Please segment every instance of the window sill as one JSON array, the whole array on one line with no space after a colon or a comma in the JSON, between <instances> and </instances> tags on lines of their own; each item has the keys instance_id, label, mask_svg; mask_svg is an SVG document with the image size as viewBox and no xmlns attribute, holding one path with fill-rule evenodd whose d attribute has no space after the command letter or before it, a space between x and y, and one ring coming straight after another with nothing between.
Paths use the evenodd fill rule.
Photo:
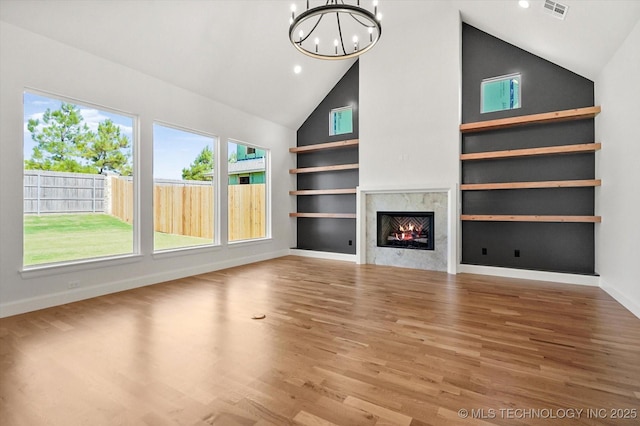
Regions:
<instances>
[{"instance_id":1,"label":"window sill","mask_svg":"<svg viewBox=\"0 0 640 426\"><path fill-rule=\"evenodd\" d=\"M197 246L169 249L159 251L155 251L152 255L153 259L161 259L194 254L207 252L218 251L222 249L222 245L216 244L212 245Z\"/></svg>"},{"instance_id":2,"label":"window sill","mask_svg":"<svg viewBox=\"0 0 640 426\"><path fill-rule=\"evenodd\" d=\"M270 243L273 241L272 237L265 237L263 238L251 239L247 240L229 241L226 245L230 248L236 248L243 247L249 245L263 244Z\"/></svg>"},{"instance_id":3,"label":"window sill","mask_svg":"<svg viewBox=\"0 0 640 426\"><path fill-rule=\"evenodd\" d=\"M107 258L103 258L87 259L56 264L44 264L25 267L19 271L23 278L32 278L69 273L86 270L120 265L133 263L141 261L143 256L139 254L133 254L129 255L115 256Z\"/></svg>"}]
</instances>

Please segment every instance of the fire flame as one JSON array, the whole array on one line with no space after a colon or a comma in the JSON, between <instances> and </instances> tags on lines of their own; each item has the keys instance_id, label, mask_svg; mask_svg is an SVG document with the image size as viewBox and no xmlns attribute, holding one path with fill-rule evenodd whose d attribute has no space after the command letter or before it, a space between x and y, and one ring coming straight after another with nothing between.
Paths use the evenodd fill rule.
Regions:
<instances>
[{"instance_id":1,"label":"fire flame","mask_svg":"<svg viewBox=\"0 0 640 426\"><path fill-rule=\"evenodd\" d=\"M405 240L412 240L414 237L414 233L420 234L423 230L421 228L417 227L411 222L406 228L401 225L398 230L401 232L395 232L394 235L395 239L400 241Z\"/></svg>"}]
</instances>

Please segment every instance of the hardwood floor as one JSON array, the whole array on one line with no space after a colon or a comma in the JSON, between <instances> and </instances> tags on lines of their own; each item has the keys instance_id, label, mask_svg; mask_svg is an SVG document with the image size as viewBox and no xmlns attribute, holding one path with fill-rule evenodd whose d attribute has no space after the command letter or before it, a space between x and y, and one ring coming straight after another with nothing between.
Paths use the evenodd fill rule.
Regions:
<instances>
[{"instance_id":1,"label":"hardwood floor","mask_svg":"<svg viewBox=\"0 0 640 426\"><path fill-rule=\"evenodd\" d=\"M312 259L290 256L282 258L182 279L0 320L0 424L5 426L36 425L396 425L503 425L640 424L640 321L600 289L472 275L452 276L442 273ZM256 313L266 313L265 320L250 319ZM615 420L614 414L636 418Z\"/></svg>"}]
</instances>

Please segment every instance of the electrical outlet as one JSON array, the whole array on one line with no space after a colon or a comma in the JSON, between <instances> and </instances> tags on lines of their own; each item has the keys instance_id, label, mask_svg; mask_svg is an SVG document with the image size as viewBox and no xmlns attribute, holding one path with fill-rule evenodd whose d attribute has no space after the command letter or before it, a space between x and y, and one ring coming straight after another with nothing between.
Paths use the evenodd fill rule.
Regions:
<instances>
[{"instance_id":1,"label":"electrical outlet","mask_svg":"<svg viewBox=\"0 0 640 426\"><path fill-rule=\"evenodd\" d=\"M352 240L348 240L348 245L351 246L352 246Z\"/></svg>"},{"instance_id":2,"label":"electrical outlet","mask_svg":"<svg viewBox=\"0 0 640 426\"><path fill-rule=\"evenodd\" d=\"M519 249L515 249L514 252L514 257L520 257L520 251Z\"/></svg>"},{"instance_id":3,"label":"electrical outlet","mask_svg":"<svg viewBox=\"0 0 640 426\"><path fill-rule=\"evenodd\" d=\"M482 255L487 255L487 248L482 248Z\"/></svg>"},{"instance_id":4,"label":"electrical outlet","mask_svg":"<svg viewBox=\"0 0 640 426\"><path fill-rule=\"evenodd\" d=\"M80 282L76 280L72 281L69 281L68 284L68 289L74 289L79 287L80 286Z\"/></svg>"}]
</instances>

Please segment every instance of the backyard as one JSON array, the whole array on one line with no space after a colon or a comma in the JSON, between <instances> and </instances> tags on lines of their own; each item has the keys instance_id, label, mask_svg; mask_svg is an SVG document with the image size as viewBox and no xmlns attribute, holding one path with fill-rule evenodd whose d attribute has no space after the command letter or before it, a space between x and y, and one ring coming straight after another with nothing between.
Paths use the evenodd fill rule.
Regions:
<instances>
[{"instance_id":1,"label":"backyard","mask_svg":"<svg viewBox=\"0 0 640 426\"><path fill-rule=\"evenodd\" d=\"M24 265L32 265L123 254L130 254L133 250L133 234L131 225L115 217L105 214L81 213L83 214L64 214L24 215ZM155 232L154 237L154 245L156 250L198 245L211 244L211 239Z\"/></svg>"},{"instance_id":2,"label":"backyard","mask_svg":"<svg viewBox=\"0 0 640 426\"><path fill-rule=\"evenodd\" d=\"M24 236L23 265L27 266L131 254L135 252L133 227L138 199L134 186L133 140L134 118L86 105L79 105L33 93L24 92ZM213 244L216 213L214 187L214 162L217 137L153 124L153 217L140 218L140 222L152 221L154 233L152 251L175 249ZM229 141L228 214L228 241L238 241L266 237L266 215L265 150ZM140 235L146 251L149 234Z\"/></svg>"}]
</instances>

